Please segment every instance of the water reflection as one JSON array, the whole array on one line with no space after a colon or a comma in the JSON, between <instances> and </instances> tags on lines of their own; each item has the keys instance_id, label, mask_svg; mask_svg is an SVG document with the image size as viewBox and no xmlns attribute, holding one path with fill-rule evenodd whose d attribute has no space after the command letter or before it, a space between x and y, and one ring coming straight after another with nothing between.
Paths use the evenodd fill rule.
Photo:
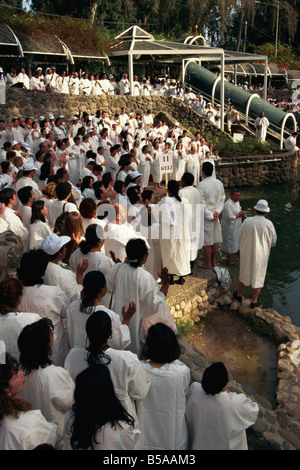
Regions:
<instances>
[{"instance_id":1,"label":"water reflection","mask_svg":"<svg viewBox=\"0 0 300 470\"><path fill-rule=\"evenodd\" d=\"M276 185L267 185L248 188L249 187L240 188L241 194L240 202L242 207L246 212L247 216L253 216L253 207L259 199L266 199L271 210L269 216L275 227L278 238L277 245L271 251L265 283L260 295L260 298L263 304L263 308L270 308L275 310L283 316L289 315L295 325L300 326L300 251L299 247L300 243L300 196L299 192L300 180L300 166L298 165L298 177L293 181ZM233 281L233 288L237 289L238 273L238 266L227 267L231 274ZM219 260L222 265L226 265L226 254L220 253ZM251 288L245 290L245 296L251 296ZM227 198L230 191L226 191Z\"/></svg>"}]
</instances>

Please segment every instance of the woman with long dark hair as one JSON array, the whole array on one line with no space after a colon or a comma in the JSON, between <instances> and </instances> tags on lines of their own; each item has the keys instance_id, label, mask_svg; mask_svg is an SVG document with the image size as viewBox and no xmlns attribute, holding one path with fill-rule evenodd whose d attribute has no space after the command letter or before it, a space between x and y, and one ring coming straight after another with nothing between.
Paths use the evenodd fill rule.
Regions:
<instances>
[{"instance_id":1,"label":"woman with long dark hair","mask_svg":"<svg viewBox=\"0 0 300 470\"><path fill-rule=\"evenodd\" d=\"M87 368L76 377L76 382L73 411L69 413L66 418L64 450L129 450L133 449L140 435L140 431L134 428L134 419L125 409L116 395L114 389L108 368L102 364Z\"/></svg>"},{"instance_id":2,"label":"woman with long dark hair","mask_svg":"<svg viewBox=\"0 0 300 470\"><path fill-rule=\"evenodd\" d=\"M92 313L99 310L105 311L110 317L112 321L112 336L109 341L110 346L116 349L125 349L130 343L129 322L132 316L135 312L135 305L131 303L126 311L123 307L122 312L123 321L119 320L122 318L103 304L103 299L107 291L106 283L106 279L104 275L101 271L90 271L84 276L81 300L76 300L72 302L67 311L67 326L69 339L71 348L78 347L85 348L86 344L86 335L85 328L87 320Z\"/></svg>"},{"instance_id":3,"label":"woman with long dark hair","mask_svg":"<svg viewBox=\"0 0 300 470\"><path fill-rule=\"evenodd\" d=\"M32 210L30 223L29 230L29 249L40 249L45 238L53 233L53 230L50 228L47 217L48 213L48 208L44 200L38 200L33 203L31 210Z\"/></svg>"}]
</instances>

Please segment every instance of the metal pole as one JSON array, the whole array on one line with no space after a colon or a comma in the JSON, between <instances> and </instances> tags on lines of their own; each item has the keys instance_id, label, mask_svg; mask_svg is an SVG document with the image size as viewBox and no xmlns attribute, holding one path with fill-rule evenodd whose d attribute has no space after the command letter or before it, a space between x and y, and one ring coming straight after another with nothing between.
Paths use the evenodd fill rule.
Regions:
<instances>
[{"instance_id":1,"label":"metal pole","mask_svg":"<svg viewBox=\"0 0 300 470\"><path fill-rule=\"evenodd\" d=\"M277 60L278 43L278 37L279 21L279 2L277 2L277 12L276 29L276 33L275 50L275 60Z\"/></svg>"}]
</instances>

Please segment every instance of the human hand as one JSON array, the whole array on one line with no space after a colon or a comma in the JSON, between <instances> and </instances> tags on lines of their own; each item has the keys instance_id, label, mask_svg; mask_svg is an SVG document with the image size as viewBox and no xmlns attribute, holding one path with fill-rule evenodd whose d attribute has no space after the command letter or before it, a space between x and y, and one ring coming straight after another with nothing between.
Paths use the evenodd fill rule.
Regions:
<instances>
[{"instance_id":1,"label":"human hand","mask_svg":"<svg viewBox=\"0 0 300 470\"><path fill-rule=\"evenodd\" d=\"M129 324L129 322L132 317L136 312L136 306L134 302L130 302L127 310L125 310L125 306L123 306L122 310L123 322L121 323L125 324Z\"/></svg>"}]
</instances>

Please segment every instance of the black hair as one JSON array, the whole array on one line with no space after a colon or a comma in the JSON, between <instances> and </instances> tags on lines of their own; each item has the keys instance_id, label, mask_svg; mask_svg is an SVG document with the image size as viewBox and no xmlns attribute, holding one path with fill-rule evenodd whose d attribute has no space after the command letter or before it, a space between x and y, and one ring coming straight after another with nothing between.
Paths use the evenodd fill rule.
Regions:
<instances>
[{"instance_id":1,"label":"black hair","mask_svg":"<svg viewBox=\"0 0 300 470\"><path fill-rule=\"evenodd\" d=\"M131 204L133 205L138 202L140 201L139 193L140 189L140 188L137 184L136 186L132 186L127 189L126 193Z\"/></svg>"},{"instance_id":2,"label":"black hair","mask_svg":"<svg viewBox=\"0 0 300 470\"><path fill-rule=\"evenodd\" d=\"M201 383L202 387L206 394L211 395L215 395L221 392L224 388L228 382L228 372L225 366L222 362L214 362L210 366L206 368L203 374Z\"/></svg>"},{"instance_id":3,"label":"black hair","mask_svg":"<svg viewBox=\"0 0 300 470\"><path fill-rule=\"evenodd\" d=\"M150 200L153 194L153 190L151 190L147 189L143 191L141 195L144 203L146 200Z\"/></svg>"},{"instance_id":4,"label":"black hair","mask_svg":"<svg viewBox=\"0 0 300 470\"><path fill-rule=\"evenodd\" d=\"M140 266L139 265L143 257L147 254L148 254L148 250L145 241L142 239L137 238L135 239L131 239L127 242L126 247L126 254L129 260L129 265L136 268Z\"/></svg>"},{"instance_id":5,"label":"black hair","mask_svg":"<svg viewBox=\"0 0 300 470\"><path fill-rule=\"evenodd\" d=\"M111 358L103 352L103 346L105 346L108 340L111 335L112 329L112 322L110 316L106 312L101 310L97 310L88 317L86 324L86 331L88 342L88 346L87 348L88 352L87 361L90 367L91 366L99 364L103 364L107 365L111 362Z\"/></svg>"},{"instance_id":6,"label":"black hair","mask_svg":"<svg viewBox=\"0 0 300 470\"><path fill-rule=\"evenodd\" d=\"M70 443L73 450L81 450L93 449L95 444L97 444L96 437L98 430L107 423L111 423L111 427L115 427L120 422L125 422L132 426L134 425L134 419L125 409L115 393L109 370L106 365L101 364L87 368L77 375L75 380L74 403L73 407L74 417L71 427L71 436Z\"/></svg>"},{"instance_id":7,"label":"black hair","mask_svg":"<svg viewBox=\"0 0 300 470\"><path fill-rule=\"evenodd\" d=\"M211 176L213 172L213 164L210 162L209 161L205 161L202 166L202 170L207 177Z\"/></svg>"},{"instance_id":8,"label":"black hair","mask_svg":"<svg viewBox=\"0 0 300 470\"><path fill-rule=\"evenodd\" d=\"M83 286L81 303L80 307L80 311L84 313L89 313L87 314L93 313L94 307L95 309L94 302L98 296L100 292L106 285L106 279L104 275L101 271L91 271L86 273L83 280Z\"/></svg>"},{"instance_id":9,"label":"black hair","mask_svg":"<svg viewBox=\"0 0 300 470\"><path fill-rule=\"evenodd\" d=\"M11 164L9 161L5 160L1 162L1 166L3 174L7 174L7 172Z\"/></svg>"},{"instance_id":10,"label":"black hair","mask_svg":"<svg viewBox=\"0 0 300 470\"><path fill-rule=\"evenodd\" d=\"M0 191L0 202L5 204L6 207L8 205L10 200L15 196L13 195L17 193L16 192L14 189L10 188L5 188Z\"/></svg>"},{"instance_id":11,"label":"black hair","mask_svg":"<svg viewBox=\"0 0 300 470\"><path fill-rule=\"evenodd\" d=\"M100 239L97 233L97 230L98 224L91 224L86 228L85 235L85 239L80 242L79 247L81 252L85 255L90 252L91 249L95 247L98 243Z\"/></svg>"},{"instance_id":12,"label":"black hair","mask_svg":"<svg viewBox=\"0 0 300 470\"><path fill-rule=\"evenodd\" d=\"M20 201L23 205L28 203L29 200L32 196L32 190L33 190L32 186L24 186L17 191L17 195Z\"/></svg>"},{"instance_id":13,"label":"black hair","mask_svg":"<svg viewBox=\"0 0 300 470\"><path fill-rule=\"evenodd\" d=\"M39 179L43 181L47 179L50 175L51 168L51 164L50 160L46 160L46 156L45 155L44 161L41 167Z\"/></svg>"},{"instance_id":14,"label":"black hair","mask_svg":"<svg viewBox=\"0 0 300 470\"><path fill-rule=\"evenodd\" d=\"M20 363L25 374L26 375L30 374L31 371L39 368L40 367L44 368L52 364L51 356L52 352L50 345L50 331L54 329L53 322L48 318L44 317L37 321L24 327L18 338L18 346L20 353Z\"/></svg>"},{"instance_id":15,"label":"black hair","mask_svg":"<svg viewBox=\"0 0 300 470\"><path fill-rule=\"evenodd\" d=\"M194 182L194 176L193 174L189 172L185 172L182 176L181 178L183 182L184 181L187 186L192 186Z\"/></svg>"},{"instance_id":16,"label":"black hair","mask_svg":"<svg viewBox=\"0 0 300 470\"><path fill-rule=\"evenodd\" d=\"M17 274L19 279L24 286L33 286L37 284L43 284L44 282L43 277L45 273L49 260L49 255L41 249L33 249L24 253L20 261L20 265L17 269Z\"/></svg>"},{"instance_id":17,"label":"black hair","mask_svg":"<svg viewBox=\"0 0 300 470\"><path fill-rule=\"evenodd\" d=\"M58 200L63 200L71 193L72 189L72 187L70 183L68 182L59 182L56 187L56 193Z\"/></svg>"},{"instance_id":18,"label":"black hair","mask_svg":"<svg viewBox=\"0 0 300 470\"><path fill-rule=\"evenodd\" d=\"M144 354L146 358L152 361L160 364L169 363L174 361L180 357L180 346L175 333L170 327L163 323L157 323L150 327L148 333L146 340L146 345Z\"/></svg>"},{"instance_id":19,"label":"black hair","mask_svg":"<svg viewBox=\"0 0 300 470\"><path fill-rule=\"evenodd\" d=\"M122 192L122 188L125 186L126 186L124 182L120 180L117 180L114 185L114 190L119 194L123 193Z\"/></svg>"},{"instance_id":20,"label":"black hair","mask_svg":"<svg viewBox=\"0 0 300 470\"><path fill-rule=\"evenodd\" d=\"M44 209L45 203L43 200L38 200L33 203L31 209L32 213L31 214L30 224L32 224L37 220L41 220L42 222L46 222L45 216L43 215L41 211Z\"/></svg>"},{"instance_id":21,"label":"black hair","mask_svg":"<svg viewBox=\"0 0 300 470\"><path fill-rule=\"evenodd\" d=\"M84 177L81 183L80 189L82 193L86 188L90 188L90 183L91 179L94 181L92 176L90 175L88 175Z\"/></svg>"},{"instance_id":22,"label":"black hair","mask_svg":"<svg viewBox=\"0 0 300 470\"><path fill-rule=\"evenodd\" d=\"M178 182L174 180L170 180L168 183L168 190L170 194L174 197L180 202L181 202L181 199L179 195L178 195L180 188L179 182Z\"/></svg>"}]
</instances>

